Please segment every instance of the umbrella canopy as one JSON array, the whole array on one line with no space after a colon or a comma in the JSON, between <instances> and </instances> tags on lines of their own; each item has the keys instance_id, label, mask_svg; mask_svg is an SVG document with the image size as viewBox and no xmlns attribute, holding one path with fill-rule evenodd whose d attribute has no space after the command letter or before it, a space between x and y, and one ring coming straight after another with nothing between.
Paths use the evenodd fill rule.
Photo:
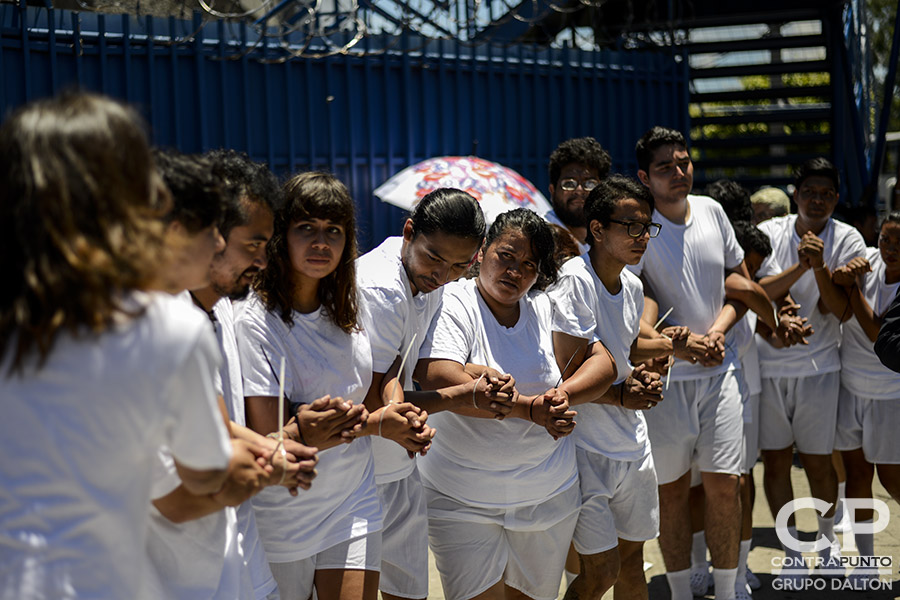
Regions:
<instances>
[{"instance_id":1,"label":"umbrella canopy","mask_svg":"<svg viewBox=\"0 0 900 600\"><path fill-rule=\"evenodd\" d=\"M506 211L521 207L528 208L541 215L551 210L551 205L534 185L514 170L496 163L475 157L451 157L431 158L406 168L374 190L374 194L384 202L409 210L424 196L438 188L451 187L466 191L480 202L488 224L492 223L496 216Z\"/></svg>"}]
</instances>

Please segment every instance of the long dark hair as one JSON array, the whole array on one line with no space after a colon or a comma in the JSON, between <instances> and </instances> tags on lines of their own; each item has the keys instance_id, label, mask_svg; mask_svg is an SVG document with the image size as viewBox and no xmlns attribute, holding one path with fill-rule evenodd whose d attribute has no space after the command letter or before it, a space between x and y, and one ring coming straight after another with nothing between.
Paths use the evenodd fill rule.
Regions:
<instances>
[{"instance_id":1,"label":"long dark hair","mask_svg":"<svg viewBox=\"0 0 900 600\"><path fill-rule=\"evenodd\" d=\"M354 204L346 187L335 176L322 172L307 172L295 176L283 185L284 205L276 212L274 234L267 247L268 264L255 281L254 286L269 311L278 311L283 321L289 326L293 325L293 296L295 285L287 241L287 233L290 227L299 221L315 218L332 220L344 228L346 240L340 261L336 269L319 282L317 294L319 300L333 322L344 331L349 333L359 329L355 263L357 252L355 215Z\"/></svg>"},{"instance_id":2,"label":"long dark hair","mask_svg":"<svg viewBox=\"0 0 900 600\"><path fill-rule=\"evenodd\" d=\"M13 355L10 372L22 370L24 360L36 350L38 367L46 361L60 332L66 331L75 336L105 331L119 314L136 314L122 305L122 292L148 287L164 254L161 217L168 208L170 198L154 167L141 120L132 109L99 95L69 93L29 104L12 113L0 129L0 255L9 267L0 291L0 359L8 349ZM14 347L6 347L14 335L16 340Z\"/></svg>"}]
</instances>

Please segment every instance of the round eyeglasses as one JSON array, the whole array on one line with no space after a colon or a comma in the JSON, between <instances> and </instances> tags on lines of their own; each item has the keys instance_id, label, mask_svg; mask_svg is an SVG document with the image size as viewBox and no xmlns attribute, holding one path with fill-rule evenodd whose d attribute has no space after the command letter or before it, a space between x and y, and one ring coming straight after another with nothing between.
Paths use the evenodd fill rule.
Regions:
<instances>
[{"instance_id":1,"label":"round eyeglasses","mask_svg":"<svg viewBox=\"0 0 900 600\"><path fill-rule=\"evenodd\" d=\"M641 237L646 231L651 239L658 236L661 230L662 225L658 223L644 223L636 221L626 221L610 219L610 222L619 224L625 226L627 233L630 237L637 238Z\"/></svg>"}]
</instances>

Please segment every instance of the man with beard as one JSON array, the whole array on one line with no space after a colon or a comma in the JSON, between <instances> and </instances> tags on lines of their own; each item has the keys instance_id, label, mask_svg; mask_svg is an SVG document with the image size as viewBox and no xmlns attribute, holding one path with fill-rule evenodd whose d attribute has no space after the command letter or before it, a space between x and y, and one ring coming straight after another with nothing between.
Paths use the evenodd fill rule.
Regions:
<instances>
[{"instance_id":1,"label":"man with beard","mask_svg":"<svg viewBox=\"0 0 900 600\"><path fill-rule=\"evenodd\" d=\"M588 194L603 179L608 175L611 165L610 155L592 136L565 140L551 154L549 164L550 183L549 188L553 209L543 216L548 222L565 227L577 242L581 253L586 252L590 246L586 243L587 229L583 209Z\"/></svg>"},{"instance_id":2,"label":"man with beard","mask_svg":"<svg viewBox=\"0 0 900 600\"><path fill-rule=\"evenodd\" d=\"M218 150L206 154L212 162L213 173L227 190L224 200L224 214L219 229L226 242L226 249L214 256L210 269L210 286L190 291L194 302L208 314L213 322L224 360L220 373L223 397L232 422L232 429L244 431L256 436L246 425L241 371L234 331L234 315L231 301L245 297L256 274L266 267L266 246L274 232L274 212L281 201L281 189L277 179L265 165L251 161L247 155L231 150ZM252 507L244 502L237 510L237 524L244 562L248 569L256 600L278 598L278 590L259 539Z\"/></svg>"}]
</instances>

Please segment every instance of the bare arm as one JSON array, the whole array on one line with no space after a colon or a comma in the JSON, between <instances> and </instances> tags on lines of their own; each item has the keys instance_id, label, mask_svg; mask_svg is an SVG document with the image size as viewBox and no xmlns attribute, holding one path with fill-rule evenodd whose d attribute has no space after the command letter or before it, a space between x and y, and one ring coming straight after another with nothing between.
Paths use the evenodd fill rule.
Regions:
<instances>
[{"instance_id":1,"label":"bare arm","mask_svg":"<svg viewBox=\"0 0 900 600\"><path fill-rule=\"evenodd\" d=\"M575 353L576 358L568 370L572 375L565 377L558 389L568 395L570 406L592 402L613 403L609 399L603 400L616 378L616 364L612 356L601 342L588 343L586 339L578 338L559 332L553 332L554 347L558 362L565 361ZM577 361L579 355L584 357L579 365Z\"/></svg>"},{"instance_id":2,"label":"bare arm","mask_svg":"<svg viewBox=\"0 0 900 600\"><path fill-rule=\"evenodd\" d=\"M725 280L725 294L727 299L740 302L759 316L761 321L774 330L778 325L775 319L774 307L769 297L761 285L736 273L730 273Z\"/></svg>"}]
</instances>

